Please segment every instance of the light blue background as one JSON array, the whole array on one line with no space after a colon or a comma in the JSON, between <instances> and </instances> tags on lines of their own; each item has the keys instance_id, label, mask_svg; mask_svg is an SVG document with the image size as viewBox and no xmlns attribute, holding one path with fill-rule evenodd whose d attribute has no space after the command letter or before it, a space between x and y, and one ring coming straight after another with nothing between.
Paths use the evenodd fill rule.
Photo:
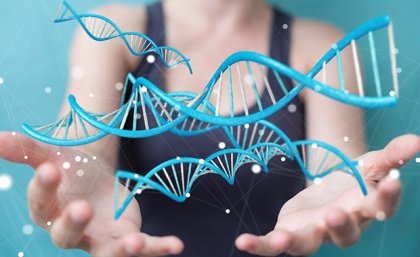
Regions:
<instances>
[{"instance_id":1,"label":"light blue background","mask_svg":"<svg viewBox=\"0 0 420 257\"><path fill-rule=\"evenodd\" d=\"M52 23L59 1L43 0L0 0L0 76L6 81L0 88L0 130L19 131L19 125L24 121L32 123L45 123L55 119L62 101L67 79L67 66L69 46L76 25L56 25ZM297 15L314 18L333 23L345 30L349 30L370 19L388 13L394 21L397 45L400 50L398 57L399 65L402 69L401 78L401 100L397 108L367 112L367 120L368 142L371 149L382 147L392 138L400 134L409 132L420 134L420 2L416 0L387 1L379 0L354 0L350 1L316 0L285 0L273 2ZM404 192L401 209L393 219L384 223L375 223L367 230L359 244L347 250L341 250L333 246L325 246L316 256L385 256L419 256L420 248L420 209L418 205L420 197L419 177L420 165L411 161L403 171ZM0 256L17 256L18 251L24 251L26 256L42 257L63 256L79 257L85 255L77 251L63 251L54 247L46 233L37 228L31 236L27 236L22 233L22 226L32 223L28 216L26 200L26 186L32 174L31 168L0 161L0 174L8 173L14 178L14 187L9 191L0 193ZM110 1L89 0L79 1L73 0L73 4L81 13ZM46 94L43 89L48 86L52 88L52 94ZM137 3L146 1L132 0L124 2Z\"/></svg>"}]
</instances>

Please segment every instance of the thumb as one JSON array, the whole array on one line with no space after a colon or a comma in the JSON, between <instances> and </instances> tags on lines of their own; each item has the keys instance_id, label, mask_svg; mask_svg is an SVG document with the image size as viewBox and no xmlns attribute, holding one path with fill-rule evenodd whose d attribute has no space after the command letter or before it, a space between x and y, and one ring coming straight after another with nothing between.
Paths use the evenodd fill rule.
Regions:
<instances>
[{"instance_id":1,"label":"thumb","mask_svg":"<svg viewBox=\"0 0 420 257\"><path fill-rule=\"evenodd\" d=\"M392 140L384 149L377 151L373 151L365 154L358 159L363 161L363 166L361 167L362 173L364 178L368 180L378 180L382 179L387 176L391 169L399 168L406 163L417 154L420 150L420 137L416 135L412 134L405 134L407 135L400 136Z\"/></svg>"},{"instance_id":2,"label":"thumb","mask_svg":"<svg viewBox=\"0 0 420 257\"><path fill-rule=\"evenodd\" d=\"M0 132L0 158L13 162L20 163L28 164L35 168L47 160L53 157L57 152L60 148L53 146L44 144L31 139L28 137L21 134L17 134L8 132Z\"/></svg>"}]
</instances>

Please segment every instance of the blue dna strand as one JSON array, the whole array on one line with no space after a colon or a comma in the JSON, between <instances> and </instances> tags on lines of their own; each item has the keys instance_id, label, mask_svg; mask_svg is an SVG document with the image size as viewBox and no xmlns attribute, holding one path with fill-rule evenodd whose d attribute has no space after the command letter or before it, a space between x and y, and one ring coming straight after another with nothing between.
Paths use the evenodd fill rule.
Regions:
<instances>
[{"instance_id":1,"label":"blue dna strand","mask_svg":"<svg viewBox=\"0 0 420 257\"><path fill-rule=\"evenodd\" d=\"M214 174L223 177L229 184L233 185L236 173L244 164L255 163L265 172L269 172L267 166L272 157L280 156L283 163L287 159L296 161L307 178L319 183L323 177L335 171L341 171L355 177L364 194L367 195L367 189L356 167L358 162L349 160L344 154L334 147L319 141L308 140L292 142L276 125L264 120L255 123L238 126L223 127L235 147L221 150L204 159L181 157L169 160L159 165L143 176L127 171L117 171L115 183L115 218L118 219L135 196L147 190L155 190L178 202L184 202L191 194L191 190L194 183L201 175ZM128 187L132 182L136 183L133 190L129 191ZM125 189L121 191L119 183L125 183Z\"/></svg>"},{"instance_id":2,"label":"blue dna strand","mask_svg":"<svg viewBox=\"0 0 420 257\"><path fill-rule=\"evenodd\" d=\"M83 30L93 39L97 41L105 41L120 37L124 42L131 53L136 56L139 56L152 53L156 53L160 58L162 62L167 68L171 68L181 64L186 65L192 74L192 69L188 59L180 52L176 49L168 46L158 46L146 35L136 32L122 32L120 28L112 21L106 17L96 14L78 14L67 1L63 1L58 11L54 23L61 23L73 20L78 21Z\"/></svg>"}]
</instances>

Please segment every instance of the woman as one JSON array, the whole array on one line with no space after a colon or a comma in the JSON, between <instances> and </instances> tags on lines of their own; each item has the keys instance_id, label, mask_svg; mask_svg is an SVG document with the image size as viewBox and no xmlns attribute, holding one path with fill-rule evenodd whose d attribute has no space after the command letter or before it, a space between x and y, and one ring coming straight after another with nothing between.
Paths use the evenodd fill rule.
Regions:
<instances>
[{"instance_id":1,"label":"woman","mask_svg":"<svg viewBox=\"0 0 420 257\"><path fill-rule=\"evenodd\" d=\"M98 257L161 256L176 254L183 256L247 256L251 254L274 256L281 254L308 255L316 252L322 243L331 242L342 247L350 246L359 239L362 227L372 219L390 217L397 208L401 187L399 179L385 179L391 169L398 168L420 150L420 138L413 135L405 135L394 140L383 150L365 153L361 110L325 98L310 91L304 91L292 103L297 108L292 112L283 110L269 118L295 140L307 138L325 141L344 151L350 157L365 161L361 171L369 190L368 197L361 196L359 188L352 178L337 173L326 178L320 186L306 185L293 163L272 167L269 175L254 175L249 172L239 173L236 186L228 186L225 182L212 178L203 179L185 204L173 203L161 195L147 194L141 196L139 202L132 202L120 220L113 221L113 201L114 171L117 166L128 170L147 171L163 161L178 156L204 156L218 150L217 143L223 139L215 132L216 141L209 140L210 136L182 138L166 133L149 139L132 140L109 137L80 149L98 159L86 163L73 161L75 157L86 158L78 151L39 144L21 135L0 134L0 156L10 161L28 163L37 170L28 190L29 206L33 220L48 231L56 245L62 248L80 248ZM188 75L185 69L161 70L156 63L132 56L120 41L94 42L80 30L74 42L71 60L72 74L69 90L87 110L105 112L117 109L121 92L114 86L124 79L128 71L148 78L167 91L185 91L200 92L220 63L229 55L239 50L249 50L269 55L305 74L331 45L342 37L342 33L333 27L317 22L294 19L258 0L172 0L146 7L111 5L97 11L112 19L125 31L137 31L147 34L160 45L169 45L180 50L193 61L194 75ZM344 53L342 61L351 63L351 57ZM221 113L228 113L228 106L222 106ZM171 233L180 237L162 236ZM335 79L337 74L330 74L330 79Z\"/></svg>"}]
</instances>

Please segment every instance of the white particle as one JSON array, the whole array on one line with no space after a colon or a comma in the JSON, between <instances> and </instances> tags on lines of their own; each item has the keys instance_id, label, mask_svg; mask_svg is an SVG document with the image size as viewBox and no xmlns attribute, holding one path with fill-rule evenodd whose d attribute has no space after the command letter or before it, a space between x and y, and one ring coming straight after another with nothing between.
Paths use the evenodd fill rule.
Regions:
<instances>
[{"instance_id":1,"label":"white particle","mask_svg":"<svg viewBox=\"0 0 420 257\"><path fill-rule=\"evenodd\" d=\"M191 196L190 193L186 193L186 197L189 198Z\"/></svg>"},{"instance_id":2,"label":"white particle","mask_svg":"<svg viewBox=\"0 0 420 257\"><path fill-rule=\"evenodd\" d=\"M50 87L46 87L45 86L44 91L46 94L50 94L52 92L52 88Z\"/></svg>"},{"instance_id":3,"label":"white particle","mask_svg":"<svg viewBox=\"0 0 420 257\"><path fill-rule=\"evenodd\" d=\"M92 98L94 97L94 94L93 93L89 93L89 97Z\"/></svg>"},{"instance_id":4,"label":"white particle","mask_svg":"<svg viewBox=\"0 0 420 257\"><path fill-rule=\"evenodd\" d=\"M24 257L24 253L23 252L19 252L18 255L18 257Z\"/></svg>"},{"instance_id":5,"label":"white particle","mask_svg":"<svg viewBox=\"0 0 420 257\"><path fill-rule=\"evenodd\" d=\"M398 161L399 165L403 165L404 163L404 161L402 160L400 160Z\"/></svg>"},{"instance_id":6,"label":"white particle","mask_svg":"<svg viewBox=\"0 0 420 257\"><path fill-rule=\"evenodd\" d=\"M154 55L150 54L149 54L146 59L147 59L147 62L150 63L154 63L156 59Z\"/></svg>"},{"instance_id":7,"label":"white particle","mask_svg":"<svg viewBox=\"0 0 420 257\"><path fill-rule=\"evenodd\" d=\"M29 159L29 158L26 154L24 157L25 160Z\"/></svg>"},{"instance_id":8,"label":"white particle","mask_svg":"<svg viewBox=\"0 0 420 257\"><path fill-rule=\"evenodd\" d=\"M320 90L321 92L321 86L320 85L316 85L315 87L315 91L319 92Z\"/></svg>"},{"instance_id":9,"label":"white particle","mask_svg":"<svg viewBox=\"0 0 420 257\"><path fill-rule=\"evenodd\" d=\"M76 162L80 162L82 158L80 156L76 156L75 159Z\"/></svg>"},{"instance_id":10,"label":"white particle","mask_svg":"<svg viewBox=\"0 0 420 257\"><path fill-rule=\"evenodd\" d=\"M32 225L28 224L24 225L22 229L22 233L25 235L30 235L32 234L34 229Z\"/></svg>"},{"instance_id":11,"label":"white particle","mask_svg":"<svg viewBox=\"0 0 420 257\"><path fill-rule=\"evenodd\" d=\"M286 157L282 156L281 159L282 162L285 162L286 161Z\"/></svg>"},{"instance_id":12,"label":"white particle","mask_svg":"<svg viewBox=\"0 0 420 257\"><path fill-rule=\"evenodd\" d=\"M179 161L181 159L180 156L177 156L176 159L177 160Z\"/></svg>"},{"instance_id":13,"label":"white particle","mask_svg":"<svg viewBox=\"0 0 420 257\"><path fill-rule=\"evenodd\" d=\"M71 70L71 76L75 79L82 79L85 75L85 71L82 67L78 66L74 66Z\"/></svg>"},{"instance_id":14,"label":"white particle","mask_svg":"<svg viewBox=\"0 0 420 257\"><path fill-rule=\"evenodd\" d=\"M322 183L322 179L318 177L314 179L314 184L316 185L320 185Z\"/></svg>"},{"instance_id":15,"label":"white particle","mask_svg":"<svg viewBox=\"0 0 420 257\"><path fill-rule=\"evenodd\" d=\"M71 167L71 164L68 162L64 162L62 165L63 168L67 170Z\"/></svg>"},{"instance_id":16,"label":"white particle","mask_svg":"<svg viewBox=\"0 0 420 257\"><path fill-rule=\"evenodd\" d=\"M60 156L61 154L61 152L57 152L57 156Z\"/></svg>"},{"instance_id":17,"label":"white particle","mask_svg":"<svg viewBox=\"0 0 420 257\"><path fill-rule=\"evenodd\" d=\"M314 143L310 146L314 149L315 149L319 146L315 143Z\"/></svg>"},{"instance_id":18,"label":"white particle","mask_svg":"<svg viewBox=\"0 0 420 257\"><path fill-rule=\"evenodd\" d=\"M260 136L264 135L265 131L262 129L258 131L258 133Z\"/></svg>"},{"instance_id":19,"label":"white particle","mask_svg":"<svg viewBox=\"0 0 420 257\"><path fill-rule=\"evenodd\" d=\"M202 159L200 159L199 162L199 164L204 164L204 160Z\"/></svg>"},{"instance_id":20,"label":"white particle","mask_svg":"<svg viewBox=\"0 0 420 257\"><path fill-rule=\"evenodd\" d=\"M396 95L395 91L390 91L389 94L391 96L395 96Z\"/></svg>"},{"instance_id":21,"label":"white particle","mask_svg":"<svg viewBox=\"0 0 420 257\"><path fill-rule=\"evenodd\" d=\"M137 103L136 99L135 101L134 99L132 102L133 105L136 105Z\"/></svg>"},{"instance_id":22,"label":"white particle","mask_svg":"<svg viewBox=\"0 0 420 257\"><path fill-rule=\"evenodd\" d=\"M227 215L228 214L230 213L230 209L226 209L225 211Z\"/></svg>"},{"instance_id":23,"label":"white particle","mask_svg":"<svg viewBox=\"0 0 420 257\"><path fill-rule=\"evenodd\" d=\"M349 140L350 139L346 136L343 138L344 142L348 142Z\"/></svg>"},{"instance_id":24,"label":"white particle","mask_svg":"<svg viewBox=\"0 0 420 257\"><path fill-rule=\"evenodd\" d=\"M375 218L379 221L384 221L386 218L386 214L382 211L378 211L375 216L377 217Z\"/></svg>"},{"instance_id":25,"label":"white particle","mask_svg":"<svg viewBox=\"0 0 420 257\"><path fill-rule=\"evenodd\" d=\"M0 174L0 191L7 191L11 188L13 184L13 180L11 176L7 174Z\"/></svg>"},{"instance_id":26,"label":"white particle","mask_svg":"<svg viewBox=\"0 0 420 257\"><path fill-rule=\"evenodd\" d=\"M226 144L224 142L220 142L218 145L219 148L221 149L225 149L226 148Z\"/></svg>"},{"instance_id":27,"label":"white particle","mask_svg":"<svg viewBox=\"0 0 420 257\"><path fill-rule=\"evenodd\" d=\"M139 188L136 192L136 194L140 195L142 192L141 188L140 190Z\"/></svg>"},{"instance_id":28,"label":"white particle","mask_svg":"<svg viewBox=\"0 0 420 257\"><path fill-rule=\"evenodd\" d=\"M251 126L249 124L245 124L244 127L246 129L247 129Z\"/></svg>"},{"instance_id":29,"label":"white particle","mask_svg":"<svg viewBox=\"0 0 420 257\"><path fill-rule=\"evenodd\" d=\"M289 104L288 106L288 110L291 114L292 113L296 112L297 108L295 104Z\"/></svg>"},{"instance_id":30,"label":"white particle","mask_svg":"<svg viewBox=\"0 0 420 257\"><path fill-rule=\"evenodd\" d=\"M98 158L95 156L93 156L92 159L95 160Z\"/></svg>"},{"instance_id":31,"label":"white particle","mask_svg":"<svg viewBox=\"0 0 420 257\"><path fill-rule=\"evenodd\" d=\"M394 48L394 54L398 54L399 53L399 49L398 48Z\"/></svg>"},{"instance_id":32,"label":"white particle","mask_svg":"<svg viewBox=\"0 0 420 257\"><path fill-rule=\"evenodd\" d=\"M402 67L401 69L400 67L396 69L397 73L401 73L402 71Z\"/></svg>"},{"instance_id":33,"label":"white particle","mask_svg":"<svg viewBox=\"0 0 420 257\"><path fill-rule=\"evenodd\" d=\"M417 157L415 160L416 163L420 163L420 157Z\"/></svg>"},{"instance_id":34,"label":"white particle","mask_svg":"<svg viewBox=\"0 0 420 257\"><path fill-rule=\"evenodd\" d=\"M137 113L136 116L137 121L138 120L141 119L141 114Z\"/></svg>"},{"instance_id":35,"label":"white particle","mask_svg":"<svg viewBox=\"0 0 420 257\"><path fill-rule=\"evenodd\" d=\"M50 222L49 220L47 223L47 226L51 226L52 224L51 220Z\"/></svg>"},{"instance_id":36,"label":"white particle","mask_svg":"<svg viewBox=\"0 0 420 257\"><path fill-rule=\"evenodd\" d=\"M333 44L332 47L332 49L337 49L338 46L335 44Z\"/></svg>"},{"instance_id":37,"label":"white particle","mask_svg":"<svg viewBox=\"0 0 420 257\"><path fill-rule=\"evenodd\" d=\"M0 77L0 85L4 84L4 78L2 77Z\"/></svg>"},{"instance_id":38,"label":"white particle","mask_svg":"<svg viewBox=\"0 0 420 257\"><path fill-rule=\"evenodd\" d=\"M16 132L14 130L12 133L12 136L16 136Z\"/></svg>"},{"instance_id":39,"label":"white particle","mask_svg":"<svg viewBox=\"0 0 420 257\"><path fill-rule=\"evenodd\" d=\"M85 173L84 170L79 169L80 170L77 170L76 174L78 174L76 175L80 177L84 176Z\"/></svg>"},{"instance_id":40,"label":"white particle","mask_svg":"<svg viewBox=\"0 0 420 257\"><path fill-rule=\"evenodd\" d=\"M251 168L252 172L255 174L256 174L260 173L262 169L260 165L257 164L253 164Z\"/></svg>"},{"instance_id":41,"label":"white particle","mask_svg":"<svg viewBox=\"0 0 420 257\"><path fill-rule=\"evenodd\" d=\"M144 86L142 87L141 88L141 92L146 93L148 89L146 89L148 88Z\"/></svg>"},{"instance_id":42,"label":"white particle","mask_svg":"<svg viewBox=\"0 0 420 257\"><path fill-rule=\"evenodd\" d=\"M359 160L357 163L357 165L361 167L364 166L364 161L363 160Z\"/></svg>"},{"instance_id":43,"label":"white particle","mask_svg":"<svg viewBox=\"0 0 420 257\"><path fill-rule=\"evenodd\" d=\"M389 178L395 180L399 179L400 175L400 173L398 169L391 169L388 175Z\"/></svg>"},{"instance_id":44,"label":"white particle","mask_svg":"<svg viewBox=\"0 0 420 257\"><path fill-rule=\"evenodd\" d=\"M83 158L82 162L83 160L83 163L88 163L88 158Z\"/></svg>"},{"instance_id":45,"label":"white particle","mask_svg":"<svg viewBox=\"0 0 420 257\"><path fill-rule=\"evenodd\" d=\"M178 111L182 108L178 105L177 105L174 107L175 111Z\"/></svg>"},{"instance_id":46,"label":"white particle","mask_svg":"<svg viewBox=\"0 0 420 257\"><path fill-rule=\"evenodd\" d=\"M289 25L288 27L288 24L283 24L282 27L284 29L288 29Z\"/></svg>"},{"instance_id":47,"label":"white particle","mask_svg":"<svg viewBox=\"0 0 420 257\"><path fill-rule=\"evenodd\" d=\"M115 84L115 89L119 91L121 91L123 89L124 85L123 83L119 82Z\"/></svg>"}]
</instances>

